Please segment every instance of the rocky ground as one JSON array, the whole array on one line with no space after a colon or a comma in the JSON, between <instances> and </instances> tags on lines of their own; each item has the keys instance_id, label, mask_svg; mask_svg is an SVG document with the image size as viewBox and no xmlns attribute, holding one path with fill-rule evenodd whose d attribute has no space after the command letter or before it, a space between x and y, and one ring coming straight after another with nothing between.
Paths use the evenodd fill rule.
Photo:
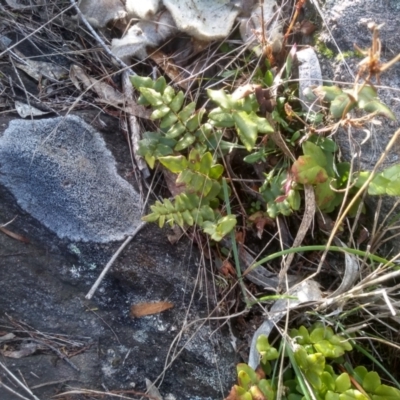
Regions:
<instances>
[{"instance_id":1,"label":"rocky ground","mask_svg":"<svg viewBox=\"0 0 400 400\"><path fill-rule=\"evenodd\" d=\"M0 387L0 400L19 399L10 389L29 399L47 400L53 396L74 389L90 389L100 391L124 391L135 399L146 390L145 379L155 382L164 398L189 399L223 399L234 381L235 365L240 359L233 349L229 328L220 321L211 321L206 318L216 306L216 288L210 273L199 260L198 250L186 238L172 245L166 237L172 232L161 231L155 225L145 227L123 252L92 299L87 301L84 297L102 269L119 246L119 242L100 244L76 242L58 237L20 207L17 200L4 185L0 185L0 225L14 220L5 228L14 233L14 237L0 231L0 382L8 388ZM333 38L343 52L352 51L354 42L365 48L371 41L365 22L387 23L382 29L382 54L387 61L400 52L398 40L400 9L396 2L358 1L326 1L323 12L330 31L321 27L322 37L336 57L337 49ZM117 169L120 175L135 185L128 147L118 119L101 112L98 106L90 107L85 106L73 111L100 132L117 163ZM349 82L360 59L351 54L342 61L324 56L319 52L324 78ZM397 121L373 128L371 139L361 150L363 165L372 166L391 134L399 126ZM400 67L396 66L382 78L384 101L400 116ZM154 301L170 302L174 307L159 314L137 318L130 316L131 305ZM2 57L0 69L3 75L2 90L8 79L19 82L10 58ZM16 112L5 108L0 114L0 138L12 119L20 118ZM39 97L40 85L24 75L24 89ZM90 399L99 398L97 393L61 395L62 399ZM1 26L15 43L22 35L11 31L9 23ZM28 393L10 376L9 371L23 381L36 397ZM396 147L388 162L398 162L399 151ZM350 157L355 150L344 147L345 156ZM20 87L15 89L16 98L24 94Z\"/></svg>"},{"instance_id":2,"label":"rocky ground","mask_svg":"<svg viewBox=\"0 0 400 400\"><path fill-rule=\"evenodd\" d=\"M30 241L26 243L1 233L0 238L0 308L1 312L0 337L12 333L16 336L4 345L4 349L18 351L33 343L37 348L35 352L20 358L1 357L1 362L11 371L23 377L27 384L40 399L47 399L71 387L103 390L126 390L145 391L145 379L163 384L161 391L164 396L169 393L180 399L211 399L223 397L233 380L235 356L225 329L204 319L213 307L215 296L206 271L199 269L197 261L197 250L185 239L172 246L165 233L154 226L148 226L133 241L117 261L92 300L85 300L85 295L109 259L121 243L95 244L74 242L59 239L19 207L13 197L5 188L1 186L0 220L5 222L17 217L8 228ZM123 156L124 142L122 137L112 133L119 122L111 118L103 118L108 127L102 132L118 158L120 171L129 164L129 157ZM130 317L130 306L138 303L165 301L173 303L174 308L159 314L138 318ZM1 370L2 382L21 393L20 388ZM1 399L15 399L14 395L0 387ZM161 378L165 365L173 360L172 364ZM62 359L60 354L66 354L69 363ZM84 398L81 396L63 398Z\"/></svg>"}]
</instances>

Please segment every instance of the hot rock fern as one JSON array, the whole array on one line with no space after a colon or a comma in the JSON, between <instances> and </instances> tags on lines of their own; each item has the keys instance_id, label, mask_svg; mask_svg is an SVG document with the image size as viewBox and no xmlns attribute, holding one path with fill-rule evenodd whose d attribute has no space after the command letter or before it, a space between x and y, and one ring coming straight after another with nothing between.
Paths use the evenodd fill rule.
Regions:
<instances>
[{"instance_id":1,"label":"hot rock fern","mask_svg":"<svg viewBox=\"0 0 400 400\"><path fill-rule=\"evenodd\" d=\"M272 127L266 119L257 116L258 104L254 95L241 99L236 99L222 90L216 91L208 90L208 97L219 105L208 114L208 119L204 122L206 111L203 107L197 111L195 102L185 104L183 91L177 92L161 77L155 81L149 78L133 76L130 81L140 93L138 104L152 107L151 120L160 120L158 132L145 132L139 144L139 153L153 169L157 160L166 168L177 175L176 183L185 187L185 191L171 200L166 199L151 206L151 213L143 218L147 221L158 222L161 228L165 223L191 226L196 225L200 227L215 240L220 240L236 226L236 217L232 215L223 215L220 204L223 197L221 181L224 171L224 166L218 163L217 148L222 152L233 147L246 148L249 152L254 148L259 134L266 134L272 132ZM235 128L238 137L243 145L222 140L224 128Z\"/></svg>"}]
</instances>

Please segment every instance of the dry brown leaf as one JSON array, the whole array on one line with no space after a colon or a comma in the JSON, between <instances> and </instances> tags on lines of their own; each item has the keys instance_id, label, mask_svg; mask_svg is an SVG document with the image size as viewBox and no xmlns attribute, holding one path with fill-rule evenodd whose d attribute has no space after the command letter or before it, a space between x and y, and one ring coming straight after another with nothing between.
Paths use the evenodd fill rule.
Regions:
<instances>
[{"instance_id":1,"label":"dry brown leaf","mask_svg":"<svg viewBox=\"0 0 400 400\"><path fill-rule=\"evenodd\" d=\"M172 196L174 197L184 192L186 187L187 186L183 183L180 184L176 183L176 182L178 175L170 171L163 167L162 170L165 181L168 188L171 193Z\"/></svg>"},{"instance_id":2,"label":"dry brown leaf","mask_svg":"<svg viewBox=\"0 0 400 400\"><path fill-rule=\"evenodd\" d=\"M14 339L16 337L13 333L9 333L7 334L6 334L2 336L0 336L0 343L3 342Z\"/></svg>"},{"instance_id":3,"label":"dry brown leaf","mask_svg":"<svg viewBox=\"0 0 400 400\"><path fill-rule=\"evenodd\" d=\"M134 318L137 318L149 315L156 314L157 314L174 307L174 304L169 302L156 302L154 303L139 303L131 306L130 312L130 316Z\"/></svg>"},{"instance_id":4,"label":"dry brown leaf","mask_svg":"<svg viewBox=\"0 0 400 400\"><path fill-rule=\"evenodd\" d=\"M17 112L20 116L21 118L25 118L29 117L38 116L44 115L49 113L52 111L46 111L40 110L33 106L28 104L23 103L19 101L15 101L15 108Z\"/></svg>"},{"instance_id":5,"label":"dry brown leaf","mask_svg":"<svg viewBox=\"0 0 400 400\"><path fill-rule=\"evenodd\" d=\"M21 235L15 233L1 226L0 227L0 231L1 231L10 237L20 241L24 243L30 243L29 239Z\"/></svg>"},{"instance_id":6,"label":"dry brown leaf","mask_svg":"<svg viewBox=\"0 0 400 400\"><path fill-rule=\"evenodd\" d=\"M301 245L304 238L313 222L316 208L314 189L311 185L304 185L305 199L305 210L301 224L292 245L293 248L298 247ZM287 257L285 261L285 265L282 269L279 275L280 283L284 282L284 277L288 270L293 260L295 253L290 253Z\"/></svg>"},{"instance_id":7,"label":"dry brown leaf","mask_svg":"<svg viewBox=\"0 0 400 400\"><path fill-rule=\"evenodd\" d=\"M249 216L249 220L255 224L257 231L257 235L261 240L265 226L270 226L274 228L275 224L274 220L267 216L264 212L260 211L259 211Z\"/></svg>"},{"instance_id":8,"label":"dry brown leaf","mask_svg":"<svg viewBox=\"0 0 400 400\"><path fill-rule=\"evenodd\" d=\"M33 342L29 343L25 343L21 346L20 350L9 351L5 350L1 350L1 354L4 356L9 358L13 358L17 359L29 356L36 352L40 347L37 343L31 343Z\"/></svg>"},{"instance_id":9,"label":"dry brown leaf","mask_svg":"<svg viewBox=\"0 0 400 400\"><path fill-rule=\"evenodd\" d=\"M160 393L158 389L150 380L146 378L145 381L146 382L147 394L149 397L150 398L154 400L163 400L163 398Z\"/></svg>"},{"instance_id":10,"label":"dry brown leaf","mask_svg":"<svg viewBox=\"0 0 400 400\"><path fill-rule=\"evenodd\" d=\"M171 234L167 234L168 241L172 244L175 244L182 238L183 234L183 230L178 225L174 225L172 228L172 232Z\"/></svg>"},{"instance_id":11,"label":"dry brown leaf","mask_svg":"<svg viewBox=\"0 0 400 400\"><path fill-rule=\"evenodd\" d=\"M85 89L94 91L99 96L99 100L102 102L122 110L129 114L139 117L149 119L150 117L150 110L148 110L144 107L136 104L136 102L132 100L127 100L123 94L105 82L97 80L87 75L83 69L76 65L72 65L70 71L70 79L78 90L82 90L81 83Z\"/></svg>"},{"instance_id":12,"label":"dry brown leaf","mask_svg":"<svg viewBox=\"0 0 400 400\"><path fill-rule=\"evenodd\" d=\"M189 80L183 80L184 76L182 74L182 70L179 69L166 54L159 50L156 50L149 55L150 59L154 61L165 73L171 80L172 82L176 83L181 87L186 90L189 86Z\"/></svg>"},{"instance_id":13,"label":"dry brown leaf","mask_svg":"<svg viewBox=\"0 0 400 400\"><path fill-rule=\"evenodd\" d=\"M228 395L224 400L240 400L241 396L237 393L237 388L235 384L231 389L230 393Z\"/></svg>"},{"instance_id":14,"label":"dry brown leaf","mask_svg":"<svg viewBox=\"0 0 400 400\"><path fill-rule=\"evenodd\" d=\"M60 65L48 62L38 61L31 60L20 53L26 64L16 63L17 68L21 69L34 79L39 82L43 76L53 82L57 82L61 79L68 77L68 69Z\"/></svg>"},{"instance_id":15,"label":"dry brown leaf","mask_svg":"<svg viewBox=\"0 0 400 400\"><path fill-rule=\"evenodd\" d=\"M109 104L122 104L124 100L122 93L103 81L99 81L87 75L84 70L80 67L76 65L72 65L70 71L70 79L74 84L77 89L81 90L81 82L84 88L94 90L101 100Z\"/></svg>"},{"instance_id":16,"label":"dry brown leaf","mask_svg":"<svg viewBox=\"0 0 400 400\"><path fill-rule=\"evenodd\" d=\"M228 260L224 260L220 269L221 274L225 276L226 277L236 277L236 271L233 265Z\"/></svg>"}]
</instances>

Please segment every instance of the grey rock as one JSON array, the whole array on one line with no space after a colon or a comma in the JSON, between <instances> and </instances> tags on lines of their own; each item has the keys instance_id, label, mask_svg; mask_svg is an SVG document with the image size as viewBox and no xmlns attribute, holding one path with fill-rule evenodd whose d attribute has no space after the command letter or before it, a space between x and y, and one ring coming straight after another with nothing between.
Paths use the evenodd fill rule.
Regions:
<instances>
[{"instance_id":1,"label":"grey rock","mask_svg":"<svg viewBox=\"0 0 400 400\"><path fill-rule=\"evenodd\" d=\"M381 29L380 37L382 44L382 62L387 62L400 52L400 43L398 39L398 22L400 18L400 5L395 2L381 1L379 7L375 0L356 1L342 0L336 1L328 0L325 6L324 13L329 32L326 28L321 37L337 54L339 49L343 52L354 51L354 44L363 49L367 49L371 44L372 36L367 26L369 22L386 23ZM356 152L360 168L370 170L372 169L393 133L399 128L400 110L400 100L398 93L400 86L400 62L381 75L378 94L382 102L391 108L397 118L395 122L381 118L382 126L372 125L365 127L370 131L352 129L350 135L355 141L349 141L348 132L342 131L338 136L345 158L350 159ZM324 77L340 82L354 82L361 59L356 57L346 57L342 62L336 59L322 60ZM392 152L386 161L386 165L392 165L400 161L398 154ZM369 133L371 138L363 142Z\"/></svg>"},{"instance_id":2,"label":"grey rock","mask_svg":"<svg viewBox=\"0 0 400 400\"><path fill-rule=\"evenodd\" d=\"M380 38L382 43L381 60L384 64L400 53L400 47L398 22L400 18L400 2L386 1L365 0L361 1L339 0L327 0L323 10L325 20L324 29L320 37L336 55L340 52L348 52L344 59L336 58L328 59L321 57L322 72L325 80L329 79L341 86L348 87L347 83L354 82L358 69L358 65L362 59L353 53L355 44L362 49L367 49L371 46L372 36L367 24L374 21L377 25L384 24L380 30ZM380 100L392 110L396 117L395 121L379 117L380 125L369 124L359 130L354 127L347 129L339 129L335 136L339 144L344 159L348 161L353 159L355 170L372 170L393 134L400 126L400 98L398 94L400 89L400 64L399 62L380 76L380 82L375 82ZM388 155L382 168L400 163L398 146L396 145ZM380 219L387 214L392 207L396 198L385 198L380 214ZM376 211L377 197L370 197L367 201L372 212ZM391 241L390 250L400 251L399 241Z\"/></svg>"},{"instance_id":3,"label":"grey rock","mask_svg":"<svg viewBox=\"0 0 400 400\"><path fill-rule=\"evenodd\" d=\"M99 133L77 116L55 118L30 121L20 120L11 121L0 140L0 182L10 190L17 200L20 206L60 237L78 241L105 242L122 239L134 231L140 221L139 196L128 182L118 175L114 158Z\"/></svg>"},{"instance_id":4,"label":"grey rock","mask_svg":"<svg viewBox=\"0 0 400 400\"><path fill-rule=\"evenodd\" d=\"M7 314L15 321L28 323L36 332L66 336L67 341L77 341L86 345L80 354L72 354L69 359L81 372L74 369L50 350L40 351L28 357L17 359L3 357L2 362L15 374L21 373L38 398L46 400L73 387L97 390L128 390L145 391L145 378L155 382L162 373L163 379L159 391L164 397L171 392L178 400L215 400L225 398L235 379L235 365L238 361L230 343L229 330L219 321L211 321L207 318L216 305L212 285L203 271L199 274L198 253L186 239L172 246L166 237L166 232L153 225L146 226L135 238L133 245L127 247L115 264L92 299L88 302L84 297L105 264L118 247L119 243L77 243L68 251L62 240L56 250L48 247L52 234L28 215L24 215L4 188L0 184L0 222L19 216L8 229L32 239L30 245L0 234L0 281L5 290L0 290L0 323L4 332L13 332ZM139 302L169 301L174 304L173 308L162 313L139 318L130 318L130 306ZM0 400L17 398L0 386ZM0 378L4 383L9 382L4 371L0 369ZM11 345L19 346L15 339ZM170 364L164 373L165 364ZM19 387L16 392L23 393Z\"/></svg>"},{"instance_id":5,"label":"grey rock","mask_svg":"<svg viewBox=\"0 0 400 400\"><path fill-rule=\"evenodd\" d=\"M307 112L310 108L314 111L318 111L318 107L315 101L316 100L315 96L312 92L312 89L322 84L322 75L316 52L311 48L307 48L297 52L296 54L299 65L299 95L300 99L304 105L304 107Z\"/></svg>"}]
</instances>

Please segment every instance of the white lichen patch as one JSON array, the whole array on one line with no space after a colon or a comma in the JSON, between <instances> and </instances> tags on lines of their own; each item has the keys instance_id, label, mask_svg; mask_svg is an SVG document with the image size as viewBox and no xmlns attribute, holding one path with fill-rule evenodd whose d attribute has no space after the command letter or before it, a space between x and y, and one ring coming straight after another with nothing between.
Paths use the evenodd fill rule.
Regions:
<instances>
[{"instance_id":1,"label":"white lichen patch","mask_svg":"<svg viewBox=\"0 0 400 400\"><path fill-rule=\"evenodd\" d=\"M50 119L34 120L13 120L0 139L0 182L10 190L21 207L59 236L76 241L106 242L122 239L133 232L140 222L139 196L130 184L118 175L115 160L100 134L81 119L75 116L69 116Z\"/></svg>"}]
</instances>

